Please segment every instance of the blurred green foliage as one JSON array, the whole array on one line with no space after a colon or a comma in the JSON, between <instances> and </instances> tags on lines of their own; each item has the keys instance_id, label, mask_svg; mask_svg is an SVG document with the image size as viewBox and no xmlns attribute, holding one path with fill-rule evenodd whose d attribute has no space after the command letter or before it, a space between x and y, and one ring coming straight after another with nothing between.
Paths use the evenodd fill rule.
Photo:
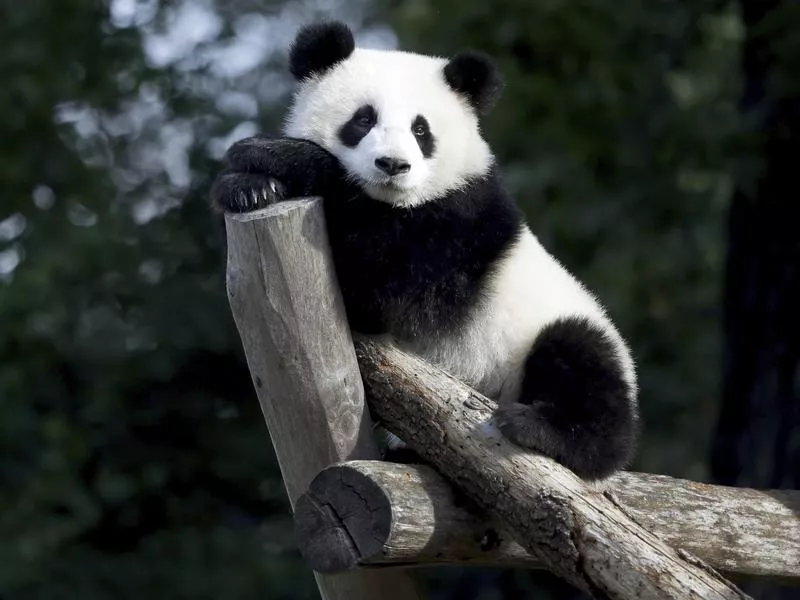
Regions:
<instances>
[{"instance_id":1,"label":"blurred green foliage","mask_svg":"<svg viewBox=\"0 0 800 600\"><path fill-rule=\"evenodd\" d=\"M206 209L207 187L218 165L207 145L240 125L243 115L218 109L211 80L222 90L231 83L211 74L210 65L158 64L143 51L147 35L165 34L175 19L189 18L181 4L139 2L126 24L124 1L112 13L104 1L3 3L0 15L0 139L0 222L0 412L0 596L7 598L133 598L158 594L165 598L313 598L313 581L293 551L287 505L259 408L253 396L225 296L221 235ZM224 14L208 40L189 49L199 53L205 44L225 45L235 34L225 28ZM136 13L145 20L135 27Z\"/></svg>"},{"instance_id":2,"label":"blurred green foliage","mask_svg":"<svg viewBox=\"0 0 800 600\"><path fill-rule=\"evenodd\" d=\"M359 26L367 43L391 42L390 24L404 48L446 54L468 45L496 55L508 81L505 96L485 127L510 183L541 239L598 293L633 345L640 367L645 428L637 468L703 480L718 394L720 273L723 254L723 215L731 190L732 159L741 147L736 64L742 29L734 5L712 0L657 2L566 0L468 2L416 0L364 3L233 0L30 0L0 3L0 413L0 598L15 600L162 598L301 599L317 597L312 577L293 550L287 502L225 298L222 231L206 210L207 188L226 145L259 129L275 132L290 88L281 60L298 24L319 16L343 18ZM510 574L433 572L429 581L434 598L500 598L510 589L523 594L530 582Z\"/></svg>"}]
</instances>

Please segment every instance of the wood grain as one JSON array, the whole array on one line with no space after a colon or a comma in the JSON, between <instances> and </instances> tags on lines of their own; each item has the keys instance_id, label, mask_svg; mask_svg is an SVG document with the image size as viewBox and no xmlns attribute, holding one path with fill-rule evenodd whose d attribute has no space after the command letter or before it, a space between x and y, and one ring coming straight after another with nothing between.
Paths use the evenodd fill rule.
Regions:
<instances>
[{"instance_id":1,"label":"wood grain","mask_svg":"<svg viewBox=\"0 0 800 600\"><path fill-rule=\"evenodd\" d=\"M335 571L362 566L395 565L484 565L531 568L544 567L483 511L466 499L431 467L371 461L352 461L327 468L312 481L309 489L299 501L295 519L300 550L309 564L321 571ZM730 574L765 577L780 581L800 580L800 491L755 490L708 485L657 475L627 472L609 478L603 492L634 520L674 548L690 552L714 568Z\"/></svg>"},{"instance_id":2,"label":"wood grain","mask_svg":"<svg viewBox=\"0 0 800 600\"><path fill-rule=\"evenodd\" d=\"M313 478L325 467L345 460L379 458L364 400L363 386L330 254L321 200L305 199L280 203L252 213L226 215L228 246L227 285L229 301L292 507ZM322 596L325 600L416 600L421 598L411 575L395 569L315 576Z\"/></svg>"}]
</instances>

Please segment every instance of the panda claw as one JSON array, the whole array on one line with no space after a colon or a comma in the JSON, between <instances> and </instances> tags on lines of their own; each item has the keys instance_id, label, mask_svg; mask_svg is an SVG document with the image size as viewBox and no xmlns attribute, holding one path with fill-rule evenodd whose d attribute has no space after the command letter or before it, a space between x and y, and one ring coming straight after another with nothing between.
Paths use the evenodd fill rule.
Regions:
<instances>
[{"instance_id":1,"label":"panda claw","mask_svg":"<svg viewBox=\"0 0 800 600\"><path fill-rule=\"evenodd\" d=\"M286 196L286 189L281 181L273 177L252 173L226 172L218 177L211 191L212 202L216 208L226 212L240 213L253 211L283 201Z\"/></svg>"}]
</instances>

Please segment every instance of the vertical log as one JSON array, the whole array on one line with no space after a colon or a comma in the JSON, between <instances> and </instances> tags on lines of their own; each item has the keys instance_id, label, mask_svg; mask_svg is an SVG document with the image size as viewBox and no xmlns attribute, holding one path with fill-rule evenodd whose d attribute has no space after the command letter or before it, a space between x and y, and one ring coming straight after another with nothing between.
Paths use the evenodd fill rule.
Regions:
<instances>
[{"instance_id":1,"label":"vertical log","mask_svg":"<svg viewBox=\"0 0 800 600\"><path fill-rule=\"evenodd\" d=\"M353 345L328 246L322 201L317 199L287 201L252 213L226 215L228 246L227 286L230 305L244 348L251 375L272 440L292 508L313 479L325 467L345 460L378 458ZM323 600L417 600L421 598L410 575L397 569L325 575L314 573Z\"/></svg>"}]
</instances>

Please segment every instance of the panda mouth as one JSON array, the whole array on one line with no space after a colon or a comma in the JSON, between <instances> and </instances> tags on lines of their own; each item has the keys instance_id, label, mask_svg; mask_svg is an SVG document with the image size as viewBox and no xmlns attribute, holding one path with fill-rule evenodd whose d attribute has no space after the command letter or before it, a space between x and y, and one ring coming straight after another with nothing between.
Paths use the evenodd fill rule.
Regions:
<instances>
[{"instance_id":1,"label":"panda mouth","mask_svg":"<svg viewBox=\"0 0 800 600\"><path fill-rule=\"evenodd\" d=\"M411 189L405 186L401 186L398 182L390 178L380 181L374 179L363 181L362 185L365 192L374 199L389 203L393 205L397 204L401 199L406 197L411 193Z\"/></svg>"},{"instance_id":2,"label":"panda mouth","mask_svg":"<svg viewBox=\"0 0 800 600\"><path fill-rule=\"evenodd\" d=\"M403 185L395 177L387 177L378 179L378 178L367 180L366 182L369 186L388 191L406 191L407 187Z\"/></svg>"},{"instance_id":3,"label":"panda mouth","mask_svg":"<svg viewBox=\"0 0 800 600\"><path fill-rule=\"evenodd\" d=\"M383 187L389 189L398 190L402 190L406 187L400 185L396 180L392 179L388 179L388 180L381 182L377 184L379 187Z\"/></svg>"},{"instance_id":4,"label":"panda mouth","mask_svg":"<svg viewBox=\"0 0 800 600\"><path fill-rule=\"evenodd\" d=\"M369 194L376 198L394 202L396 198L403 197L412 192L413 186L409 185L408 178L403 174L392 176L388 176L382 173L371 172L367 175L358 177L361 187Z\"/></svg>"}]
</instances>

